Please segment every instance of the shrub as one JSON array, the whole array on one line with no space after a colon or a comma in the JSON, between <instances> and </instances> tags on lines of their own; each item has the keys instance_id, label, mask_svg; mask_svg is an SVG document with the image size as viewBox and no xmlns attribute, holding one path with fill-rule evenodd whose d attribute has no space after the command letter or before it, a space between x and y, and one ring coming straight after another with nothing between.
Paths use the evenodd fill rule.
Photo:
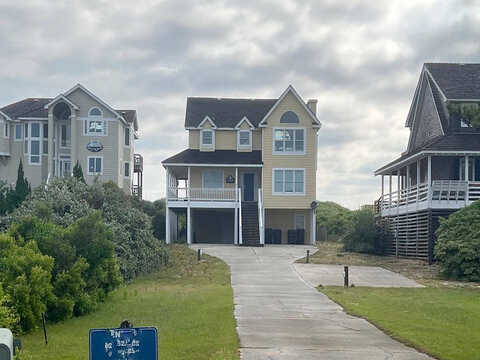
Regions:
<instances>
[{"instance_id":1,"label":"shrub","mask_svg":"<svg viewBox=\"0 0 480 360\"><path fill-rule=\"evenodd\" d=\"M384 245L389 235L385 227L380 223L376 223L374 215L371 210L366 209L364 210L359 210L352 212L352 222L347 233L343 239L344 245L344 250L363 253L370 253L380 255L384 254L385 247Z\"/></svg>"},{"instance_id":2,"label":"shrub","mask_svg":"<svg viewBox=\"0 0 480 360\"><path fill-rule=\"evenodd\" d=\"M3 292L2 284L0 284L0 328L8 328L14 331L18 331L19 319L17 315L8 305L9 301L7 296Z\"/></svg>"},{"instance_id":3,"label":"shrub","mask_svg":"<svg viewBox=\"0 0 480 360\"><path fill-rule=\"evenodd\" d=\"M457 279L472 281L480 281L480 202L474 202L473 204L458 211L452 214L446 219L440 219L440 225L436 233L437 239L434 252L437 260L440 264L445 275Z\"/></svg>"},{"instance_id":4,"label":"shrub","mask_svg":"<svg viewBox=\"0 0 480 360\"><path fill-rule=\"evenodd\" d=\"M4 234L0 234L0 267L2 274L2 284L3 290L7 296L7 304L18 317L20 326L22 330L27 331L35 327L38 322L41 318L41 314L46 311L47 304L53 297L51 281L51 273L53 266L53 258L41 254L35 242L33 241L26 242L20 237L16 240L11 236Z\"/></svg>"}]
</instances>

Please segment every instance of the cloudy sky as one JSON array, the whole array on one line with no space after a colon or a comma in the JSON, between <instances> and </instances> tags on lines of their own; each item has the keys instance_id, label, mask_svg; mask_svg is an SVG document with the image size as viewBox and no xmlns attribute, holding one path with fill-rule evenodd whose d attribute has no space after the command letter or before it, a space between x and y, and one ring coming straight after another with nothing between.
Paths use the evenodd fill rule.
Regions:
<instances>
[{"instance_id":1,"label":"cloudy sky","mask_svg":"<svg viewBox=\"0 0 480 360\"><path fill-rule=\"evenodd\" d=\"M288 0L194 1L185 0L153 1L91 1L22 1L0 0L0 106L28 97L53 97L80 82L114 107L137 109L141 128L141 138L135 146L145 157L145 194L150 201L164 196L164 173L160 161L187 147L187 139L183 126L186 96L244 97L278 97L290 83L305 98L318 98L318 115L323 124L319 137L319 156L317 190L318 200L333 200L351 208L371 202L379 195L380 181L372 175L374 170L399 155L405 148L409 133L404 124L422 64L426 62L480 62L480 1L391 0L387 1Z\"/></svg>"}]
</instances>

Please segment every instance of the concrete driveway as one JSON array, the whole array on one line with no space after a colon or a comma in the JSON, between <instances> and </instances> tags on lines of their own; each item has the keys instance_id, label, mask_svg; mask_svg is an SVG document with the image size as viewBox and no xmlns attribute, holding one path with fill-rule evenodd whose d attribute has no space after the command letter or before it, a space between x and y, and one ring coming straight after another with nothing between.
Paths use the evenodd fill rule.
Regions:
<instances>
[{"instance_id":1,"label":"concrete driveway","mask_svg":"<svg viewBox=\"0 0 480 360\"><path fill-rule=\"evenodd\" d=\"M291 359L311 360L315 359L330 360L377 360L415 360L431 358L392 339L365 320L345 314L341 308L301 278L292 263L296 259L304 256L307 249L315 251L314 247L278 245L261 248L252 248L223 245L199 245L206 253L220 258L230 265L231 270L232 284L234 292L235 314L241 349L242 360Z\"/></svg>"}]
</instances>

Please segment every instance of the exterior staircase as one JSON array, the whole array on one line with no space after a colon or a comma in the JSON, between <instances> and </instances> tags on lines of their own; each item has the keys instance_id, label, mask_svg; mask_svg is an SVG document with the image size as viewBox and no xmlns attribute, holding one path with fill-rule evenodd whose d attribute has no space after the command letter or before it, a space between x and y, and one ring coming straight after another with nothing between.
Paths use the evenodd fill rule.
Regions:
<instances>
[{"instance_id":1,"label":"exterior staircase","mask_svg":"<svg viewBox=\"0 0 480 360\"><path fill-rule=\"evenodd\" d=\"M242 202L242 238L243 246L263 246L260 243L259 227L259 223L258 202Z\"/></svg>"}]
</instances>

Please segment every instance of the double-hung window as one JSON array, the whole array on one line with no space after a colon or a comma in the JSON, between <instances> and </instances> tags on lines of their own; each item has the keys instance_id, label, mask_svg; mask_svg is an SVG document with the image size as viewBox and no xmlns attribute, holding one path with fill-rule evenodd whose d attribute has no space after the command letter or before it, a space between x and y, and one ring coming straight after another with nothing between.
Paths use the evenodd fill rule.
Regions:
<instances>
[{"instance_id":1,"label":"double-hung window","mask_svg":"<svg viewBox=\"0 0 480 360\"><path fill-rule=\"evenodd\" d=\"M41 160L40 155L41 131L41 123L31 123L30 125L29 150L29 164L40 164Z\"/></svg>"},{"instance_id":2,"label":"double-hung window","mask_svg":"<svg viewBox=\"0 0 480 360\"><path fill-rule=\"evenodd\" d=\"M247 149L251 148L252 144L251 137L252 139L252 134L250 130L239 130L238 132L237 147L241 149Z\"/></svg>"},{"instance_id":3,"label":"double-hung window","mask_svg":"<svg viewBox=\"0 0 480 360\"><path fill-rule=\"evenodd\" d=\"M88 157L88 175L102 175L103 173L103 157Z\"/></svg>"},{"instance_id":4,"label":"double-hung window","mask_svg":"<svg viewBox=\"0 0 480 360\"><path fill-rule=\"evenodd\" d=\"M24 154L28 154L29 152L29 140L28 142L29 134L29 127L28 123L25 123L24 126Z\"/></svg>"},{"instance_id":5,"label":"double-hung window","mask_svg":"<svg viewBox=\"0 0 480 360\"><path fill-rule=\"evenodd\" d=\"M8 121L5 121L4 126L4 136L5 138L9 138L9 125Z\"/></svg>"},{"instance_id":6,"label":"double-hung window","mask_svg":"<svg viewBox=\"0 0 480 360\"><path fill-rule=\"evenodd\" d=\"M274 145L273 154L305 154L305 129L293 128L274 128Z\"/></svg>"},{"instance_id":7,"label":"double-hung window","mask_svg":"<svg viewBox=\"0 0 480 360\"><path fill-rule=\"evenodd\" d=\"M201 130L200 134L201 140L201 147L208 148L213 148L214 146L214 131L209 129L204 129L206 130Z\"/></svg>"},{"instance_id":8,"label":"double-hung window","mask_svg":"<svg viewBox=\"0 0 480 360\"><path fill-rule=\"evenodd\" d=\"M129 127L125 127L124 130L124 145L128 147L129 145L130 147L130 129Z\"/></svg>"},{"instance_id":9,"label":"double-hung window","mask_svg":"<svg viewBox=\"0 0 480 360\"><path fill-rule=\"evenodd\" d=\"M124 165L124 176L126 177L130 177L130 164L129 162L125 162Z\"/></svg>"},{"instance_id":10,"label":"double-hung window","mask_svg":"<svg viewBox=\"0 0 480 360\"><path fill-rule=\"evenodd\" d=\"M219 169L213 169L209 170L205 170L203 173L203 187L206 188L223 188L223 170Z\"/></svg>"},{"instance_id":11,"label":"double-hung window","mask_svg":"<svg viewBox=\"0 0 480 360\"><path fill-rule=\"evenodd\" d=\"M42 150L43 154L48 154L48 124L43 124L43 146L42 144L43 149Z\"/></svg>"},{"instance_id":12,"label":"double-hung window","mask_svg":"<svg viewBox=\"0 0 480 360\"><path fill-rule=\"evenodd\" d=\"M305 195L305 169L273 169L273 195Z\"/></svg>"},{"instance_id":13,"label":"double-hung window","mask_svg":"<svg viewBox=\"0 0 480 360\"><path fill-rule=\"evenodd\" d=\"M15 141L21 141L23 138L23 130L24 126L21 124L15 124Z\"/></svg>"},{"instance_id":14,"label":"double-hung window","mask_svg":"<svg viewBox=\"0 0 480 360\"><path fill-rule=\"evenodd\" d=\"M65 124L61 124L61 147L70 147L71 145L71 124L69 123L63 123Z\"/></svg>"}]
</instances>

